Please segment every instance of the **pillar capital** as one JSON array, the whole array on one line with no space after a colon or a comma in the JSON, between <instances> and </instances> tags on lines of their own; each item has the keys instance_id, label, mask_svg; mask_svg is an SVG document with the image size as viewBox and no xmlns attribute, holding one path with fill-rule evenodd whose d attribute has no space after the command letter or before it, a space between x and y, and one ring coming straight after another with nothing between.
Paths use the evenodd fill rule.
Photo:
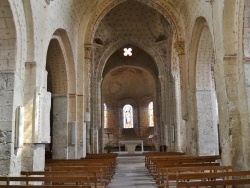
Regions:
<instances>
[{"instance_id":1,"label":"pillar capital","mask_svg":"<svg viewBox=\"0 0 250 188\"><path fill-rule=\"evenodd\" d=\"M174 45L175 48L178 55L180 56L181 55L185 55L185 41L176 41Z\"/></svg>"},{"instance_id":2,"label":"pillar capital","mask_svg":"<svg viewBox=\"0 0 250 188\"><path fill-rule=\"evenodd\" d=\"M84 48L85 46L85 59L90 60L91 60L93 46L90 44L85 44Z\"/></svg>"}]
</instances>

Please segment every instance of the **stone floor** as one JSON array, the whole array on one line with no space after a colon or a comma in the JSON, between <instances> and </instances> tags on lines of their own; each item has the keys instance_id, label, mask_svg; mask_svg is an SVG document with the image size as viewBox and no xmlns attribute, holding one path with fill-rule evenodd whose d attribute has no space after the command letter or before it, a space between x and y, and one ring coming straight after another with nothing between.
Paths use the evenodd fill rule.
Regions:
<instances>
[{"instance_id":1,"label":"stone floor","mask_svg":"<svg viewBox=\"0 0 250 188\"><path fill-rule=\"evenodd\" d=\"M117 165L116 172L111 182L108 187L109 188L155 188L155 184L145 167L144 158L144 156L140 155L129 156L127 155L119 155L117 159Z\"/></svg>"}]
</instances>

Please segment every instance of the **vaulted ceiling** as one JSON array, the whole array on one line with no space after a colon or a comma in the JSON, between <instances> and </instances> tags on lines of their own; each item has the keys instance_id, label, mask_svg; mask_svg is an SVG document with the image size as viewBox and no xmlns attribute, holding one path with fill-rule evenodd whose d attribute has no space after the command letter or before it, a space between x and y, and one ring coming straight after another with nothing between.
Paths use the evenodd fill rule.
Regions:
<instances>
[{"instance_id":1,"label":"vaulted ceiling","mask_svg":"<svg viewBox=\"0 0 250 188\"><path fill-rule=\"evenodd\" d=\"M106 45L113 42L113 41L120 40L124 38L134 38L143 41L144 43L153 44L158 41L166 39L168 37L170 26L166 19L158 12L150 7L135 0L129 0L131 1L126 1L118 5L109 12L107 14L102 21L101 21L95 34L95 38L97 43L102 43Z\"/></svg>"}]
</instances>

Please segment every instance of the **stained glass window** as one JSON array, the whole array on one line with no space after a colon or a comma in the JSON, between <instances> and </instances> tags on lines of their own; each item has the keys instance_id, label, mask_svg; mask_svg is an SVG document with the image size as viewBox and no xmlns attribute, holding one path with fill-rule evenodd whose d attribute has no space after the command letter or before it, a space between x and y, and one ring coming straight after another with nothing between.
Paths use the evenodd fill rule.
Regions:
<instances>
[{"instance_id":1,"label":"stained glass window","mask_svg":"<svg viewBox=\"0 0 250 188\"><path fill-rule=\"evenodd\" d=\"M149 123L149 127L154 127L154 117L153 113L154 115L153 110L153 102L150 102L148 106L148 111Z\"/></svg>"},{"instance_id":2,"label":"stained glass window","mask_svg":"<svg viewBox=\"0 0 250 188\"><path fill-rule=\"evenodd\" d=\"M133 128L133 107L130 105L128 104L124 106L123 109L123 127L126 128Z\"/></svg>"},{"instance_id":3,"label":"stained glass window","mask_svg":"<svg viewBox=\"0 0 250 188\"><path fill-rule=\"evenodd\" d=\"M104 102L103 111L103 120L104 128L107 128L107 107L105 103Z\"/></svg>"}]
</instances>

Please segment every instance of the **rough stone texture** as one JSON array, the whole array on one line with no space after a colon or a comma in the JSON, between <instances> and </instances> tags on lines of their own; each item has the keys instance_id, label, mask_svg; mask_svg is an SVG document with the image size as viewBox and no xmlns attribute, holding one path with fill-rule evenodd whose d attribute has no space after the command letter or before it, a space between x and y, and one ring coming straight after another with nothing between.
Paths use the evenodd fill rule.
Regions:
<instances>
[{"instance_id":1,"label":"rough stone texture","mask_svg":"<svg viewBox=\"0 0 250 188\"><path fill-rule=\"evenodd\" d=\"M52 145L52 154L53 159L67 159L68 157L68 139L69 141L68 134L68 124L66 123L67 121L67 109L63 108L68 105L68 98L63 96L53 96L53 117L52 134L53 138Z\"/></svg>"},{"instance_id":2,"label":"rough stone texture","mask_svg":"<svg viewBox=\"0 0 250 188\"><path fill-rule=\"evenodd\" d=\"M222 160L224 164L232 164L241 169L248 168L249 164L249 141L249 73L248 69L249 57L249 10L250 4L249 0L215 0L211 1L191 0L136 0L127 1L123 0L82 0L52 1L48 4L43 0L22 1L10 0L1 0L0 5L0 125L0 162L1 174L18 174L22 169L42 169L44 157L44 146L34 148L31 138L34 89L38 86L44 87L54 95L59 94L64 96L62 101L56 98L53 112L55 118L52 124L54 131L55 158L75 157L79 158L87 152L98 152L98 144L103 145L102 140L96 133L100 132L101 138L107 139L104 132L99 129L102 124L102 93L101 86L105 78L115 66L108 65L107 63L112 54L125 45L131 43L149 55L156 66L141 66L136 68L150 73L155 83L155 93L149 97L154 99L156 114L155 141L157 145L164 144L168 145L169 150L185 151L189 154L197 154L205 149L198 143L205 143L208 137L201 140L199 136L205 132L216 140L216 97L218 104L218 120ZM13 144L14 138L15 111L17 106L25 106L25 119L24 148L15 149ZM82 146L82 137L83 115L89 109L91 113L91 120L89 129L93 129L95 133L90 144L88 131L87 143ZM62 141L62 137L68 137L68 125L73 120L77 120L77 145L69 147L68 138ZM146 100L142 102L137 102L138 116L142 116L140 124L147 124L145 118ZM214 80L214 84L204 96L198 95L196 91ZM134 134L144 135L149 134L144 126L135 130ZM206 150L217 150L218 143L211 142ZM119 115L119 111L113 109L111 118L116 119ZM172 125L176 126L175 139L172 142ZM11 136L10 144L6 142L7 131ZM204 40L202 31L205 27L208 34ZM182 48L176 51L176 44L183 44ZM85 68L88 61L90 65L90 71ZM119 101L109 104L117 107ZM32 159L41 158L41 164ZM204 103L209 104L205 108L201 108ZM204 127L198 130L198 124ZM48 77L44 76L47 69ZM91 49L86 51L86 45ZM77 98L71 100L72 95Z\"/></svg>"}]
</instances>

